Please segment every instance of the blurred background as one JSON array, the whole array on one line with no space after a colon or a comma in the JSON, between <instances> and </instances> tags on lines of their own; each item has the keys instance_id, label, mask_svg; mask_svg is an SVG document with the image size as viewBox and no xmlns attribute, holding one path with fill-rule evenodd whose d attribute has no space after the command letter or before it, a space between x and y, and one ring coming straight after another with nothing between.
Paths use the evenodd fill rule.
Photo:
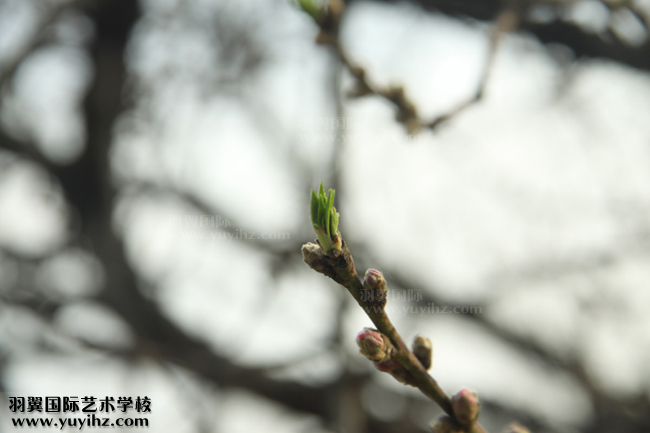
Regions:
<instances>
[{"instance_id":1,"label":"blurred background","mask_svg":"<svg viewBox=\"0 0 650 433\"><path fill-rule=\"evenodd\" d=\"M1 0L0 5L0 388L0 432L17 431L12 423L9 409L8 396L150 397L149 432L424 432L441 410L416 391L377 371L358 352L354 336L371 322L341 287L303 265L299 246L315 238L309 222L309 191L320 184L335 188L342 232L362 274L368 266L384 271L390 289L388 313L407 342L422 332L434 342L433 376L450 395L467 386L483 401L482 424L493 433L515 420L538 432L650 432L650 187L650 2L646 0L434 0L346 2L337 37L350 63L364 68L367 80L379 88L401 86L422 119L436 119L468 101L476 101L435 128L407 129L396 118L396 106L382 96L348 97L358 83L332 47L314 43L319 30L312 17L288 0ZM491 46L495 20L506 9L516 16L519 25Z\"/></svg>"}]
</instances>

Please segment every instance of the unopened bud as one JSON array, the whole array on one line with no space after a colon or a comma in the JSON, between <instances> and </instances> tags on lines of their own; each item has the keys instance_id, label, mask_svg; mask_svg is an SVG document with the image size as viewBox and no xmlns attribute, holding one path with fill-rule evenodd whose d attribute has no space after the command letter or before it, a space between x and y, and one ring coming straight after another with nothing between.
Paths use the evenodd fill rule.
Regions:
<instances>
[{"instance_id":1,"label":"unopened bud","mask_svg":"<svg viewBox=\"0 0 650 433\"><path fill-rule=\"evenodd\" d=\"M413 352L416 357L420 362L425 369L425 370L429 370L432 364L433 349L431 341L428 338L421 334L418 334L415 338L412 347Z\"/></svg>"},{"instance_id":2,"label":"unopened bud","mask_svg":"<svg viewBox=\"0 0 650 433\"><path fill-rule=\"evenodd\" d=\"M361 354L370 360L376 362L383 360L386 356L386 344L383 337L380 332L369 328L363 328L363 330L357 334L357 341Z\"/></svg>"},{"instance_id":3,"label":"unopened bud","mask_svg":"<svg viewBox=\"0 0 650 433\"><path fill-rule=\"evenodd\" d=\"M386 282L381 272L375 269L368 269L365 274L365 279L364 283L368 285L368 287L373 289L386 291Z\"/></svg>"},{"instance_id":4,"label":"unopened bud","mask_svg":"<svg viewBox=\"0 0 650 433\"><path fill-rule=\"evenodd\" d=\"M515 422L514 422L505 427L507 428L505 428L502 432L503 433L530 433L530 430L523 426Z\"/></svg>"},{"instance_id":5,"label":"unopened bud","mask_svg":"<svg viewBox=\"0 0 650 433\"><path fill-rule=\"evenodd\" d=\"M451 418L445 415L441 417L434 423L430 425L433 433L463 433L463 428Z\"/></svg>"},{"instance_id":6,"label":"unopened bud","mask_svg":"<svg viewBox=\"0 0 650 433\"><path fill-rule=\"evenodd\" d=\"M480 404L477 397L477 394L466 389L463 389L453 396L451 402L453 411L457 421L464 425L470 425L477 419L480 411Z\"/></svg>"},{"instance_id":7,"label":"unopened bud","mask_svg":"<svg viewBox=\"0 0 650 433\"><path fill-rule=\"evenodd\" d=\"M387 301L387 288L385 279L380 271L373 269L368 269L365 274L364 283L363 282L364 289L368 294L367 299L369 299L376 304L380 305L383 309Z\"/></svg>"}]
</instances>

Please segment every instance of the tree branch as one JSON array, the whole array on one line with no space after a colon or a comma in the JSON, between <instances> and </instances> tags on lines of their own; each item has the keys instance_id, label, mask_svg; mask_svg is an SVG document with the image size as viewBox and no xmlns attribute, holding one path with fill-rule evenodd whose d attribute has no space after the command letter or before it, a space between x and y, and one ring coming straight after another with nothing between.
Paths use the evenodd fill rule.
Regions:
<instances>
[{"instance_id":1,"label":"tree branch","mask_svg":"<svg viewBox=\"0 0 650 433\"><path fill-rule=\"evenodd\" d=\"M409 134L415 134L423 128L435 130L443 123L459 115L482 99L489 79L498 47L503 35L515 29L519 20L518 15L512 10L504 10L497 18L489 39L488 51L476 92L469 98L447 112L438 116L431 120L425 120L420 117L416 106L405 93L402 86L382 87L370 81L367 76L365 69L355 64L344 50L339 38L339 27L344 15L341 0L331 0L328 9L322 11L320 15L314 17L315 22L319 25L320 31L316 41L320 44L330 46L346 68L356 81L355 87L347 96L356 98L371 95L379 96L390 102L397 109L396 120L404 126Z\"/></svg>"},{"instance_id":2,"label":"tree branch","mask_svg":"<svg viewBox=\"0 0 650 433\"><path fill-rule=\"evenodd\" d=\"M635 46L624 42L615 37L605 38L598 34L586 31L574 22L564 21L559 18L558 9L564 2L540 1L520 2L524 7L521 16L523 17L518 30L532 34L543 44L555 43L564 45L571 49L577 58L593 58L609 60L645 71L650 71L650 38L640 45ZM504 3L500 0L407 0L428 12L447 15L455 19L487 21L493 21L500 13ZM552 7L556 16L552 21L545 23L536 22L527 16L527 12L537 5L544 5ZM397 0L373 0L378 3L397 3ZM644 15L632 7L631 12L641 17ZM359 0L346 0L346 3L353 4ZM603 1L601 3L607 7L610 3Z\"/></svg>"}]
</instances>

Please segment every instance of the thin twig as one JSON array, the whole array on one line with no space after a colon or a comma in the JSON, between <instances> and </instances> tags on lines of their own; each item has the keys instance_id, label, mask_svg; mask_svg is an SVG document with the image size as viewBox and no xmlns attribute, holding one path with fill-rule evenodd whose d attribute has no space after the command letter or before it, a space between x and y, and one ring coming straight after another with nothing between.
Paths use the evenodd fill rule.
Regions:
<instances>
[{"instance_id":1,"label":"thin twig","mask_svg":"<svg viewBox=\"0 0 650 433\"><path fill-rule=\"evenodd\" d=\"M355 64L346 53L340 42L338 32L341 16L340 11L334 16L326 16L322 19L316 21L320 28L317 42L323 45L331 46L345 67L356 80L354 89L347 94L351 97L362 97L368 95L375 95L383 98L392 103L397 109L396 120L405 126L409 134L415 134L425 127L434 130L443 123L458 115L482 99L489 80L498 48L503 35L512 31L517 27L519 20L518 14L510 9L505 9L497 18L490 36L488 51L476 92L469 98L447 112L436 117L432 120L428 121L421 118L415 105L406 95L402 86L392 86L384 88L369 81L365 69Z\"/></svg>"},{"instance_id":2,"label":"thin twig","mask_svg":"<svg viewBox=\"0 0 650 433\"><path fill-rule=\"evenodd\" d=\"M491 75L499 45L505 34L514 30L517 26L519 19L517 14L511 10L504 10L498 17L492 30L490 37L488 51L479 82L478 87L474 95L448 112L437 117L426 125L430 129L434 130L441 124L460 114L468 108L482 100L484 96L486 87Z\"/></svg>"}]
</instances>

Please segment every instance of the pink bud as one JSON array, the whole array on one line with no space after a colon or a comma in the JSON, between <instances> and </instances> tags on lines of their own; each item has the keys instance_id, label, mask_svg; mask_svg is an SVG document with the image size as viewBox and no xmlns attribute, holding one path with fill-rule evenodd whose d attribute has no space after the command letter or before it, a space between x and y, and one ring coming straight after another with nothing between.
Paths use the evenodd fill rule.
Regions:
<instances>
[{"instance_id":1,"label":"pink bud","mask_svg":"<svg viewBox=\"0 0 650 433\"><path fill-rule=\"evenodd\" d=\"M378 331L368 328L364 328L357 336L357 342L363 354L374 354L383 349L385 345L384 346L384 341L381 335Z\"/></svg>"},{"instance_id":2,"label":"pink bud","mask_svg":"<svg viewBox=\"0 0 650 433\"><path fill-rule=\"evenodd\" d=\"M369 286L370 288L375 289L386 290L386 283L384 278L381 272L375 269L368 269L365 274L365 281Z\"/></svg>"},{"instance_id":3,"label":"pink bud","mask_svg":"<svg viewBox=\"0 0 650 433\"><path fill-rule=\"evenodd\" d=\"M451 402L453 411L456 418L462 425L471 425L478 417L480 410L480 404L477 397L477 394L466 389L463 389L455 395L452 398Z\"/></svg>"},{"instance_id":4,"label":"pink bud","mask_svg":"<svg viewBox=\"0 0 650 433\"><path fill-rule=\"evenodd\" d=\"M382 307L383 309L386 304L387 300L387 285L382 273L374 269L368 269L365 274L363 285L365 293L363 294L366 298L365 300Z\"/></svg>"},{"instance_id":5,"label":"pink bud","mask_svg":"<svg viewBox=\"0 0 650 433\"><path fill-rule=\"evenodd\" d=\"M360 349L360 353L362 354L372 361L376 362L380 361L384 361L387 356L391 352L390 348L392 347L382 335L376 330L368 328L364 328L357 336L357 343Z\"/></svg>"}]
</instances>

